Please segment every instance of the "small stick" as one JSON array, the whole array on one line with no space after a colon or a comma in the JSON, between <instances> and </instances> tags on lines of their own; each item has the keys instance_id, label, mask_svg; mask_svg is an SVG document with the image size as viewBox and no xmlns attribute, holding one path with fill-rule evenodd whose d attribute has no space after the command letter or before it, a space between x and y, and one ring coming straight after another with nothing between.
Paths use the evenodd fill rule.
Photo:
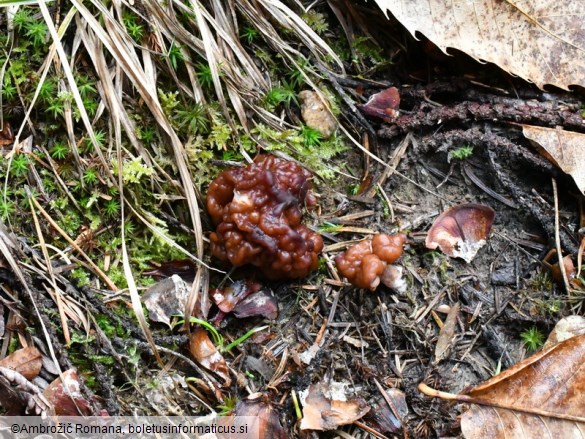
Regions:
<instances>
[{"instance_id":1,"label":"small stick","mask_svg":"<svg viewBox=\"0 0 585 439\"><path fill-rule=\"evenodd\" d=\"M556 180L553 176L552 183L554 200L555 218L555 238L558 261L559 266L563 279L563 281L567 294L571 295L571 291L566 271L564 264L560 241L559 224L559 217L558 200L557 185Z\"/></svg>"}]
</instances>

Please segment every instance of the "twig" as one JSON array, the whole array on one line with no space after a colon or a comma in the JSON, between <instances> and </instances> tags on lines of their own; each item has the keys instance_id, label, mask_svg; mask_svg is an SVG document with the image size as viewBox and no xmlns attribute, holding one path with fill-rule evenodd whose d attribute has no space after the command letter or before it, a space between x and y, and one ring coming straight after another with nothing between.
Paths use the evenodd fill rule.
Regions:
<instances>
[{"instance_id":1,"label":"twig","mask_svg":"<svg viewBox=\"0 0 585 439\"><path fill-rule=\"evenodd\" d=\"M562 275L563 281L567 294L571 295L571 291L563 259L561 245L560 241L559 222L558 195L556 179L551 177L552 182L554 202L555 216L555 240L559 267Z\"/></svg>"}]
</instances>

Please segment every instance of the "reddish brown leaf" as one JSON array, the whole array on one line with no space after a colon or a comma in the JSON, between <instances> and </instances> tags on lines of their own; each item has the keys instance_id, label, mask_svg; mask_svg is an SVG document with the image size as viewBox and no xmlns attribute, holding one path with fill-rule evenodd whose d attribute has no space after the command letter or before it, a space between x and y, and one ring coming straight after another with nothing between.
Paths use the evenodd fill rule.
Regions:
<instances>
[{"instance_id":1,"label":"reddish brown leaf","mask_svg":"<svg viewBox=\"0 0 585 439\"><path fill-rule=\"evenodd\" d=\"M475 256L480 248L485 244L495 217L495 212L491 207L478 204L470 203L455 206L445 211L435 220L428 233L425 244L427 248L435 250L438 246L447 256L464 259L468 264Z\"/></svg>"},{"instance_id":2,"label":"reddish brown leaf","mask_svg":"<svg viewBox=\"0 0 585 439\"><path fill-rule=\"evenodd\" d=\"M309 387L307 396L304 401L303 414L303 418L300 426L301 430L332 430L337 428L342 425L351 424L365 415L371 409L362 398L357 398L349 399L345 394L345 384L324 380Z\"/></svg>"},{"instance_id":3,"label":"reddish brown leaf","mask_svg":"<svg viewBox=\"0 0 585 439\"><path fill-rule=\"evenodd\" d=\"M258 436L253 436L259 439L286 439L289 437L281 425L278 414L275 408L264 395L258 393L249 396L245 399L238 401L232 415L253 418L253 424L248 426L248 431L254 432L258 431Z\"/></svg>"},{"instance_id":4,"label":"reddish brown leaf","mask_svg":"<svg viewBox=\"0 0 585 439\"><path fill-rule=\"evenodd\" d=\"M258 291L262 288L262 285L256 282L244 280L237 280L227 287L215 289L211 292L213 300L222 312L227 313L231 312L236 306L240 302L250 295Z\"/></svg>"},{"instance_id":5,"label":"reddish brown leaf","mask_svg":"<svg viewBox=\"0 0 585 439\"><path fill-rule=\"evenodd\" d=\"M54 415L59 416L78 416L82 415L86 416L97 415L93 411L91 403L82 395L79 379L76 371L71 368L62 374L63 382L60 376L56 379L45 389L44 394L45 398L49 401L54 408Z\"/></svg>"},{"instance_id":6,"label":"reddish brown leaf","mask_svg":"<svg viewBox=\"0 0 585 439\"><path fill-rule=\"evenodd\" d=\"M276 319L278 312L278 304L275 296L269 291L269 290L263 289L249 296L236 306L232 313L238 318L242 318L256 316L261 316L271 320Z\"/></svg>"},{"instance_id":7,"label":"reddish brown leaf","mask_svg":"<svg viewBox=\"0 0 585 439\"><path fill-rule=\"evenodd\" d=\"M372 95L366 103L366 104L358 106L364 114L381 119L388 123L392 122L399 116L398 109L400 102L400 96L397 88L392 87Z\"/></svg>"},{"instance_id":8,"label":"reddish brown leaf","mask_svg":"<svg viewBox=\"0 0 585 439\"><path fill-rule=\"evenodd\" d=\"M14 141L14 136L9 123L5 121L4 122L2 128L0 132L0 146L11 145Z\"/></svg>"},{"instance_id":9,"label":"reddish brown leaf","mask_svg":"<svg viewBox=\"0 0 585 439\"><path fill-rule=\"evenodd\" d=\"M231 379L229 375L229 369L225 360L210 339L206 331L202 328L197 328L192 332L189 346L191 354L192 354L196 361L206 368L214 372L224 380L224 387L228 387L231 383Z\"/></svg>"},{"instance_id":10,"label":"reddish brown leaf","mask_svg":"<svg viewBox=\"0 0 585 439\"><path fill-rule=\"evenodd\" d=\"M32 380L38 376L42 366L42 355L38 349L32 346L27 348L19 349L0 361L0 366L8 368L17 371L27 379Z\"/></svg>"}]
</instances>

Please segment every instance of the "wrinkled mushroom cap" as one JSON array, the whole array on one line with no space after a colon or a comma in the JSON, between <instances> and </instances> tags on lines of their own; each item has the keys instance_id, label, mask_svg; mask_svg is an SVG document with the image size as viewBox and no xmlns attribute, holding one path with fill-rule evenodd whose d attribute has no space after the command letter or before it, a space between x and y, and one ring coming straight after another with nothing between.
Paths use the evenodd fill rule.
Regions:
<instances>
[{"instance_id":1,"label":"wrinkled mushroom cap","mask_svg":"<svg viewBox=\"0 0 585 439\"><path fill-rule=\"evenodd\" d=\"M316 203L315 197L310 193L310 173L293 162L268 155L259 155L253 163L241 168L235 168L224 171L210 184L207 196L207 206L209 214L216 225L216 231L210 235L212 254L221 260L228 261L236 267L249 264L256 266L270 279L300 278L305 277L318 266L318 256L323 246L322 238L301 223L303 205L312 206Z\"/></svg>"},{"instance_id":2,"label":"wrinkled mushroom cap","mask_svg":"<svg viewBox=\"0 0 585 439\"><path fill-rule=\"evenodd\" d=\"M386 285L397 290L397 286L401 285L396 276L400 277L401 271L392 270L394 269L387 270L402 254L403 252L403 246L406 241L406 235L402 234L391 235L379 234L370 239L362 241L351 247L344 253L337 255L335 261L340 273L347 278L350 283L360 288L366 288L371 290L375 290L381 281L391 283Z\"/></svg>"}]
</instances>

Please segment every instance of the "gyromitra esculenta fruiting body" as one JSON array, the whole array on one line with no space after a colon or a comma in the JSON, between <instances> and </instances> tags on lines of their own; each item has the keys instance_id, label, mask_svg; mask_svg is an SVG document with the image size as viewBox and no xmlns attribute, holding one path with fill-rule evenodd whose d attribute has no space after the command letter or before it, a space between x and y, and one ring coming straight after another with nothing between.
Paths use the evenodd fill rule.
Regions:
<instances>
[{"instance_id":1,"label":"gyromitra esculenta fruiting body","mask_svg":"<svg viewBox=\"0 0 585 439\"><path fill-rule=\"evenodd\" d=\"M405 291L406 283L402 276L402 268L391 265L399 259L403 252L403 246L407 239L405 234L400 233L395 235L379 234L370 239L366 239L351 247L345 252L335 258L336 265L342 275L346 277L351 284L361 288L367 288L374 291L381 282L387 286L400 292Z\"/></svg>"},{"instance_id":2,"label":"gyromitra esculenta fruiting body","mask_svg":"<svg viewBox=\"0 0 585 439\"><path fill-rule=\"evenodd\" d=\"M230 169L222 172L210 185L207 197L207 208L216 226L216 231L210 235L212 254L221 260L226 261L237 267L249 264L256 266L270 279L292 279L305 277L318 266L318 255L324 246L321 236L301 224L303 204L309 207L316 205L316 198L310 191L310 173L295 163L269 155L259 155L254 162L245 167Z\"/></svg>"}]
</instances>

